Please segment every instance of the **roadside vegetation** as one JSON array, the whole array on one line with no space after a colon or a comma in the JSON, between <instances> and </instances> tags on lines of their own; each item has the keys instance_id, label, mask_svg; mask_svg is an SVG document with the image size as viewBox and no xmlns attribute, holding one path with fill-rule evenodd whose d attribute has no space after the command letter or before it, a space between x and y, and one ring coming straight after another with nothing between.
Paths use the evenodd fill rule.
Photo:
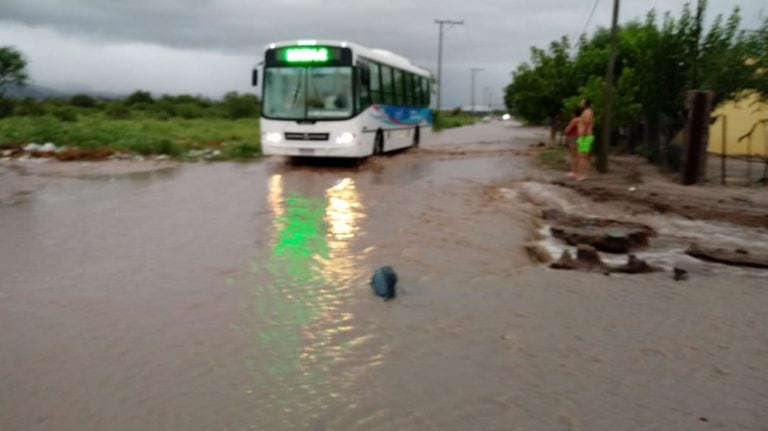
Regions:
<instances>
[{"instance_id":1,"label":"roadside vegetation","mask_svg":"<svg viewBox=\"0 0 768 431\"><path fill-rule=\"evenodd\" d=\"M184 95L155 98L148 92L136 91L123 100L100 100L84 94L75 95L68 99L35 100L31 99L2 99L0 117L0 147L14 149L29 143L53 142L56 146L90 150L106 149L111 152L150 155L164 154L176 158L194 158L204 155L211 159L242 159L256 156L260 153L258 116L260 103L254 95L229 93L219 102L199 96Z\"/></svg>"},{"instance_id":2,"label":"roadside vegetation","mask_svg":"<svg viewBox=\"0 0 768 431\"><path fill-rule=\"evenodd\" d=\"M451 128L461 127L474 124L476 121L476 117L468 113L463 112L460 108L456 108L451 111L434 112L434 122L433 129L436 131Z\"/></svg>"},{"instance_id":3,"label":"roadside vegetation","mask_svg":"<svg viewBox=\"0 0 768 431\"><path fill-rule=\"evenodd\" d=\"M706 0L699 0L694 9L687 3L677 19L670 12L659 17L654 9L650 11L643 22L630 22L620 27L618 34L618 55L614 72L614 107L611 125L611 145L625 151L646 155L649 160L674 169L680 160L680 147L673 140L685 123L685 95L688 90L712 90L715 95L715 105L756 92L765 100L768 96L768 18L756 29L743 29L738 6L728 17L717 16L709 27L704 26ZM574 46L567 37L551 42L547 49L532 47L530 61L519 66L506 90L505 101L511 113L529 123L551 124L557 115L561 117L563 127L582 97L591 100L599 130L603 110L604 78L609 53L610 31L602 28L589 37L584 34Z\"/></svg>"},{"instance_id":4,"label":"roadside vegetation","mask_svg":"<svg viewBox=\"0 0 768 431\"><path fill-rule=\"evenodd\" d=\"M98 151L98 156L105 157L115 153L127 153L143 155L165 155L176 158L245 159L260 155L259 122L260 102L255 95L230 92L220 100L212 100L201 96L183 95L165 95L155 98L150 92L138 90L123 99L99 99L86 94L77 94L67 98L50 98L42 100L5 97L6 91L12 87L23 87L27 82L26 61L21 53L13 47L0 47L0 151L17 151L29 144L53 143L59 151L64 148L74 149L76 154L87 155L89 150Z\"/></svg>"}]
</instances>

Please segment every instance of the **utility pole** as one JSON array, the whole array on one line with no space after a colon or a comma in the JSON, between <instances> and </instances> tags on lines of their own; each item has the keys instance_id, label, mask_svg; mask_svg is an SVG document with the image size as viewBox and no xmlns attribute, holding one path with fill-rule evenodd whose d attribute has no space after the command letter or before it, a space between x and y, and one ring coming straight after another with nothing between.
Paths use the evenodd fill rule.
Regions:
<instances>
[{"instance_id":1,"label":"utility pole","mask_svg":"<svg viewBox=\"0 0 768 431\"><path fill-rule=\"evenodd\" d=\"M436 112L440 113L441 109L442 78L442 51L444 28L447 24L445 31L456 25L464 25L464 20L455 21L457 20L437 19L434 22L439 25L439 33L438 56L437 88L437 95Z\"/></svg>"},{"instance_id":2,"label":"utility pole","mask_svg":"<svg viewBox=\"0 0 768 431\"><path fill-rule=\"evenodd\" d=\"M483 104L490 108L491 88L490 86L484 86L483 89Z\"/></svg>"},{"instance_id":3,"label":"utility pole","mask_svg":"<svg viewBox=\"0 0 768 431\"><path fill-rule=\"evenodd\" d=\"M471 73L471 112L474 116L475 112L475 75L476 73L484 70L483 68L472 68L470 69Z\"/></svg>"},{"instance_id":4,"label":"utility pole","mask_svg":"<svg viewBox=\"0 0 768 431\"><path fill-rule=\"evenodd\" d=\"M602 127L603 135L602 139L598 141L597 149L598 163L598 171L605 174L608 170L608 147L611 135L611 121L613 98L613 79L615 63L617 52L617 36L618 28L619 0L614 0L611 34L609 60L607 67L604 91L604 114Z\"/></svg>"}]
</instances>

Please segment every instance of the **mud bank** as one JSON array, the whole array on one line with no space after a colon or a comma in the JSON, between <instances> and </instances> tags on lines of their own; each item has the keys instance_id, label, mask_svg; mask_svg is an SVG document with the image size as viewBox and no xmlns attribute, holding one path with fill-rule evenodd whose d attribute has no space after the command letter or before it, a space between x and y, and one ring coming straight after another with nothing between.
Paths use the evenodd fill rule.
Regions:
<instances>
[{"instance_id":1,"label":"mud bank","mask_svg":"<svg viewBox=\"0 0 768 431\"><path fill-rule=\"evenodd\" d=\"M677 183L677 177L659 173L657 167L647 164L643 159L636 157L616 157L611 159L611 172L603 175L595 174L585 182L575 182L564 179L560 173L551 172L553 183L562 187L569 188L597 202L614 202L625 205L627 210L633 212L650 212L675 214L691 220L711 220L752 227L768 228L768 187L758 187L752 188L733 186L722 186L712 183L693 186L684 186Z\"/></svg>"},{"instance_id":2,"label":"mud bank","mask_svg":"<svg viewBox=\"0 0 768 431\"><path fill-rule=\"evenodd\" d=\"M768 242L768 229L709 220L694 220L672 213L662 213L629 204L625 201L595 201L573 189L543 182L522 181L507 183L497 189L498 197L516 203L518 209L527 213L533 226L530 241L524 246L535 263L550 263L567 251L573 256L577 255L578 244L590 244L603 249L599 256L608 266L625 265L627 261L627 254L615 254L616 251L631 252L651 266L661 268L670 273L674 273L675 268L699 275L709 275L721 273L740 274L751 277L768 277L768 271L760 269L760 265L724 265L716 259L701 259L700 255L688 253L692 246L708 249L744 250L739 261L753 261L765 255ZM622 231L633 230L643 234L641 240L632 247L615 248L616 239L627 239L627 245L633 244L626 232L618 238L610 227L606 230L599 227L600 223L607 223L606 219L624 227ZM562 214L568 214L566 220L587 224L589 229L580 228L568 235L563 235ZM562 215L552 219L551 213Z\"/></svg>"}]
</instances>

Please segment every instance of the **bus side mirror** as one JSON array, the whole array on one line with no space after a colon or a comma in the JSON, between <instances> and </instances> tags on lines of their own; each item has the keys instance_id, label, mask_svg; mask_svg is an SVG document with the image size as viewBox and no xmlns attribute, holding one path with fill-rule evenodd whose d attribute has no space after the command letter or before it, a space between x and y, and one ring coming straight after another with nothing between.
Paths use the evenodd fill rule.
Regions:
<instances>
[{"instance_id":1,"label":"bus side mirror","mask_svg":"<svg viewBox=\"0 0 768 431\"><path fill-rule=\"evenodd\" d=\"M367 86L370 85L370 71L369 67L366 65L360 67L361 80L363 84Z\"/></svg>"},{"instance_id":2,"label":"bus side mirror","mask_svg":"<svg viewBox=\"0 0 768 431\"><path fill-rule=\"evenodd\" d=\"M258 69L253 69L252 74L252 86L258 86Z\"/></svg>"}]
</instances>

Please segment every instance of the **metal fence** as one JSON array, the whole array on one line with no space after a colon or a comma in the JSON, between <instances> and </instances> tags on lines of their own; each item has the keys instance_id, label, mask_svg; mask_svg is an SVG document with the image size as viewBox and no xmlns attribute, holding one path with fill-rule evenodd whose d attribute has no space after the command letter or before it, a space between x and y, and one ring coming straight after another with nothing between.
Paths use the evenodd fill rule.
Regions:
<instances>
[{"instance_id":1,"label":"metal fence","mask_svg":"<svg viewBox=\"0 0 768 431\"><path fill-rule=\"evenodd\" d=\"M712 117L713 121L710 127L710 137L708 169L709 177L713 180L718 177L722 185L746 185L751 186L768 184L768 118L759 119L752 124L748 132L735 138L729 132L729 116L722 114Z\"/></svg>"}]
</instances>

